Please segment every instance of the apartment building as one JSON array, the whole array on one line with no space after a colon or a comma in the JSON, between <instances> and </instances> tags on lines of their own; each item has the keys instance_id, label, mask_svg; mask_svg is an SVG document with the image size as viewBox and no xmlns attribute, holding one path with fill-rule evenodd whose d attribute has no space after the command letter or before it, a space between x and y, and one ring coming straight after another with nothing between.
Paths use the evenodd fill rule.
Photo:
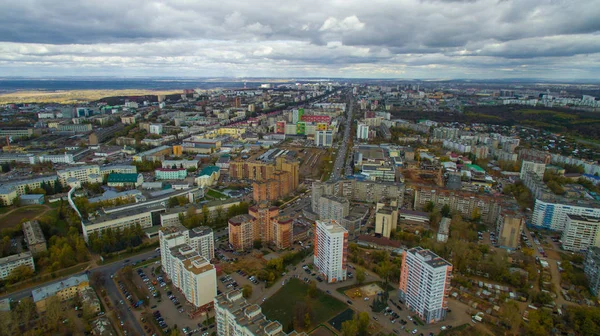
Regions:
<instances>
[{"instance_id":1,"label":"apartment building","mask_svg":"<svg viewBox=\"0 0 600 336\"><path fill-rule=\"evenodd\" d=\"M216 271L215 267L194 248L187 244L183 244L172 247L166 251L162 251L161 261L165 272L167 276L171 281L173 286L179 290L185 297L188 302L198 308L204 309L211 308L215 297L217 293L217 286Z\"/></svg>"},{"instance_id":2,"label":"apartment building","mask_svg":"<svg viewBox=\"0 0 600 336\"><path fill-rule=\"evenodd\" d=\"M272 244L278 249L283 249L290 248L292 245L294 240L293 229L293 219L287 216L279 216L274 220L273 231L273 237Z\"/></svg>"},{"instance_id":3,"label":"apartment building","mask_svg":"<svg viewBox=\"0 0 600 336\"><path fill-rule=\"evenodd\" d=\"M443 320L446 316L448 307L448 298L450 287L452 265L429 250L426 250L420 247L417 247L404 251L400 278L399 293L399 300L405 304L412 311L416 312L423 321L427 323L431 323Z\"/></svg>"},{"instance_id":4,"label":"apartment building","mask_svg":"<svg viewBox=\"0 0 600 336\"><path fill-rule=\"evenodd\" d=\"M432 186L413 186L415 195L414 206L415 209L421 211L427 203L432 202L439 211L444 205L448 205L453 212L460 212L463 217L470 218L477 212L480 214L482 220L487 223L496 223L501 209L500 200L491 196L463 191L445 189Z\"/></svg>"},{"instance_id":5,"label":"apartment building","mask_svg":"<svg viewBox=\"0 0 600 336\"><path fill-rule=\"evenodd\" d=\"M232 179L246 179L257 182L271 180L275 179L275 172L284 172L290 175L289 180L290 185L285 188L290 190L294 190L298 187L299 179L299 162L282 157L277 157L274 163L270 163L255 161L231 161L229 167L229 174Z\"/></svg>"},{"instance_id":6,"label":"apartment building","mask_svg":"<svg viewBox=\"0 0 600 336\"><path fill-rule=\"evenodd\" d=\"M587 250L584 262L584 272L589 284L589 289L592 294L597 297L600 293L600 247L596 247L592 246Z\"/></svg>"},{"instance_id":7,"label":"apartment building","mask_svg":"<svg viewBox=\"0 0 600 336\"><path fill-rule=\"evenodd\" d=\"M562 244L562 248L567 251L580 252L588 250L591 247L600 247L600 217L595 217L582 215L568 214L566 223L561 238Z\"/></svg>"},{"instance_id":8,"label":"apartment building","mask_svg":"<svg viewBox=\"0 0 600 336\"><path fill-rule=\"evenodd\" d=\"M395 200L400 204L402 203L405 189L405 185L401 183L378 181L361 181L353 179L346 179L333 182L334 181L321 182L312 182L311 205L312 211L318 214L320 213L321 196L332 195L348 199L353 201L374 203L379 201L384 198L391 200Z\"/></svg>"},{"instance_id":9,"label":"apartment building","mask_svg":"<svg viewBox=\"0 0 600 336\"><path fill-rule=\"evenodd\" d=\"M129 174L133 174L137 173L137 167L134 165L106 165L108 166L104 166L100 167L100 174L104 176L109 174L112 173Z\"/></svg>"},{"instance_id":10,"label":"apartment building","mask_svg":"<svg viewBox=\"0 0 600 336\"><path fill-rule=\"evenodd\" d=\"M61 170L57 171L60 183L67 185L67 181L72 178L75 179L81 183L94 183L100 181L101 183L100 172L100 167L97 165L87 165L85 166L81 166L71 167Z\"/></svg>"},{"instance_id":11,"label":"apartment building","mask_svg":"<svg viewBox=\"0 0 600 336\"><path fill-rule=\"evenodd\" d=\"M47 300L52 297L56 296L62 302L66 301L73 298L81 292L89 288L89 280L87 274L80 274L82 275L73 276L67 279L56 282L39 288L32 291L32 296L38 313L43 313L46 309Z\"/></svg>"},{"instance_id":12,"label":"apartment building","mask_svg":"<svg viewBox=\"0 0 600 336\"><path fill-rule=\"evenodd\" d=\"M498 217L496 228L499 247L514 250L518 248L522 230L525 224L525 217L519 212L507 209L502 211Z\"/></svg>"},{"instance_id":13,"label":"apartment building","mask_svg":"<svg viewBox=\"0 0 600 336\"><path fill-rule=\"evenodd\" d=\"M9 206L13 204L14 202L18 197L18 196L17 192L15 188L11 186L0 186L0 204L4 206Z\"/></svg>"},{"instance_id":14,"label":"apartment building","mask_svg":"<svg viewBox=\"0 0 600 336\"><path fill-rule=\"evenodd\" d=\"M350 209L350 204L348 200L344 198L331 195L327 195L320 197L319 208L319 218L323 220L334 220L341 224L344 217L348 216Z\"/></svg>"},{"instance_id":15,"label":"apartment building","mask_svg":"<svg viewBox=\"0 0 600 336\"><path fill-rule=\"evenodd\" d=\"M262 314L261 307L256 304L250 304L244 299L241 290L234 290L229 292L218 295L214 300L215 318L218 336L306 336L306 334L293 331L290 333L284 333L282 325L278 322L269 320Z\"/></svg>"},{"instance_id":16,"label":"apartment building","mask_svg":"<svg viewBox=\"0 0 600 336\"><path fill-rule=\"evenodd\" d=\"M22 253L5 257L0 259L0 279L6 279L12 272L16 268L23 265L29 267L35 272L35 268L34 261L31 251L27 251Z\"/></svg>"},{"instance_id":17,"label":"apartment building","mask_svg":"<svg viewBox=\"0 0 600 336\"><path fill-rule=\"evenodd\" d=\"M217 130L217 135L222 136L227 135L237 139L247 132L245 128L243 128L222 127Z\"/></svg>"},{"instance_id":18,"label":"apartment building","mask_svg":"<svg viewBox=\"0 0 600 336\"><path fill-rule=\"evenodd\" d=\"M260 239L259 233L255 229L254 219L251 215L245 214L232 217L228 220L228 226L229 242L235 250L239 250L243 251L252 249L254 241Z\"/></svg>"},{"instance_id":19,"label":"apartment building","mask_svg":"<svg viewBox=\"0 0 600 336\"><path fill-rule=\"evenodd\" d=\"M356 134L357 139L361 140L365 140L369 138L369 126L365 124L359 123L357 129L357 136Z\"/></svg>"},{"instance_id":20,"label":"apartment building","mask_svg":"<svg viewBox=\"0 0 600 336\"><path fill-rule=\"evenodd\" d=\"M1 129L0 130L0 137L26 138L29 137L33 136L34 132L34 128L19 129L3 128Z\"/></svg>"},{"instance_id":21,"label":"apartment building","mask_svg":"<svg viewBox=\"0 0 600 336\"><path fill-rule=\"evenodd\" d=\"M34 220L22 223L22 229L24 233L24 239L30 252L34 255L44 252L47 250L46 240L44 236L38 221Z\"/></svg>"},{"instance_id":22,"label":"apartment building","mask_svg":"<svg viewBox=\"0 0 600 336\"><path fill-rule=\"evenodd\" d=\"M563 231L567 221L567 216L571 214L595 217L600 217L600 204L583 200L569 200L561 198L545 200L540 199L536 199L532 217L532 225L555 231Z\"/></svg>"},{"instance_id":23,"label":"apartment building","mask_svg":"<svg viewBox=\"0 0 600 336\"><path fill-rule=\"evenodd\" d=\"M188 245L198 252L203 257L208 260L212 260L214 257L214 235L212 229L208 227L198 227L188 230L180 224L178 225L162 227L159 232L159 240L161 251L161 258L165 258L170 248L181 245Z\"/></svg>"},{"instance_id":24,"label":"apartment building","mask_svg":"<svg viewBox=\"0 0 600 336\"><path fill-rule=\"evenodd\" d=\"M274 225L276 226L275 222L279 214L279 208L275 206L271 206L269 202L261 202L256 205L249 208L248 211L249 215L253 218L254 224L254 230L258 236L257 240L258 239L266 243L271 243L275 241Z\"/></svg>"},{"instance_id":25,"label":"apartment building","mask_svg":"<svg viewBox=\"0 0 600 336\"><path fill-rule=\"evenodd\" d=\"M520 174L520 180L524 180L525 176L528 172L532 172L534 174L540 179L542 179L544 175L546 167L546 164L533 161L528 161L524 160L521 167Z\"/></svg>"},{"instance_id":26,"label":"apartment building","mask_svg":"<svg viewBox=\"0 0 600 336\"><path fill-rule=\"evenodd\" d=\"M333 283L346 280L347 276L347 266L346 264L348 244L348 231L340 224L334 220L317 220L314 235L314 263L320 275L329 283Z\"/></svg>"},{"instance_id":27,"label":"apartment building","mask_svg":"<svg viewBox=\"0 0 600 336\"><path fill-rule=\"evenodd\" d=\"M315 145L321 147L331 147L333 143L333 137L334 139L333 131L331 130L317 130L315 134Z\"/></svg>"},{"instance_id":28,"label":"apartment building","mask_svg":"<svg viewBox=\"0 0 600 336\"><path fill-rule=\"evenodd\" d=\"M89 135L88 141L90 145L94 146L99 144L111 138L116 134L124 129L125 125L122 123L117 123L108 127L98 129L93 132Z\"/></svg>"},{"instance_id":29,"label":"apartment building","mask_svg":"<svg viewBox=\"0 0 600 336\"><path fill-rule=\"evenodd\" d=\"M53 176L48 176L42 177L5 183L1 186L11 189L12 187L16 192L17 196L20 196L26 194L26 190L33 190L37 188L41 188L43 184L44 185L48 185L54 187L58 179L56 175L51 175Z\"/></svg>"}]
</instances>

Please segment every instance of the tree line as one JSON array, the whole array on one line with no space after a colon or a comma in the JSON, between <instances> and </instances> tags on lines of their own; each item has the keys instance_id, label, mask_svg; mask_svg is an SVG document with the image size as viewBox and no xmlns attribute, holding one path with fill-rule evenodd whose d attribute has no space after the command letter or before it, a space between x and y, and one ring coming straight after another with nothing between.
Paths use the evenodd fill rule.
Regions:
<instances>
[{"instance_id":1,"label":"tree line","mask_svg":"<svg viewBox=\"0 0 600 336\"><path fill-rule=\"evenodd\" d=\"M134 225L136 226L129 226L122 229L118 228L115 229L109 228L102 230L101 233L95 232L91 233L88 237L88 242L91 250L96 253L100 253L104 254L122 250L138 246L142 243L144 232L139 224Z\"/></svg>"}]
</instances>

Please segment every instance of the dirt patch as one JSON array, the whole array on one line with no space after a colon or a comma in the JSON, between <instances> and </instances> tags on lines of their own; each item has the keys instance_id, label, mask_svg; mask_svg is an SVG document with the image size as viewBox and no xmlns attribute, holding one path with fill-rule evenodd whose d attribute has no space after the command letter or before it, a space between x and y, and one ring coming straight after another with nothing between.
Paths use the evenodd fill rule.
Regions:
<instances>
[{"instance_id":1,"label":"dirt patch","mask_svg":"<svg viewBox=\"0 0 600 336\"><path fill-rule=\"evenodd\" d=\"M47 207L38 205L28 206L19 208L0 217L0 228L7 228L12 227L19 224L24 220L29 220L35 218L40 215L44 213L47 209Z\"/></svg>"},{"instance_id":2,"label":"dirt patch","mask_svg":"<svg viewBox=\"0 0 600 336\"><path fill-rule=\"evenodd\" d=\"M222 263L222 270L226 273L232 273L240 269L249 274L256 275L258 270L262 269L266 265L266 261L262 257L262 253L255 254L251 254L243 256L240 256L236 262L232 264L230 263Z\"/></svg>"},{"instance_id":3,"label":"dirt patch","mask_svg":"<svg viewBox=\"0 0 600 336\"><path fill-rule=\"evenodd\" d=\"M354 298L371 297L376 296L378 292L382 292L383 290L376 284L370 284L361 287L357 287L349 289L344 292L345 295L354 299Z\"/></svg>"},{"instance_id":4,"label":"dirt patch","mask_svg":"<svg viewBox=\"0 0 600 336\"><path fill-rule=\"evenodd\" d=\"M559 254L556 250L552 249L545 249L545 253L546 253L548 257L547 258L549 259L556 260L560 261L561 259Z\"/></svg>"}]
</instances>

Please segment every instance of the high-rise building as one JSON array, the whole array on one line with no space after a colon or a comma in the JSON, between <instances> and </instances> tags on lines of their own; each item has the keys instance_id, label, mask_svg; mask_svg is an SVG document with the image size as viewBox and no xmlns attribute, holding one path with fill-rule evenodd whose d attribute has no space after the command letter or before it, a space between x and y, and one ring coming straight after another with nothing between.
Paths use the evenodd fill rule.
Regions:
<instances>
[{"instance_id":1,"label":"high-rise building","mask_svg":"<svg viewBox=\"0 0 600 336\"><path fill-rule=\"evenodd\" d=\"M255 231L257 232L258 238L264 242L270 242L274 241L274 229L273 231L274 222L279 214L279 208L275 206L271 206L268 202L261 202L254 206L253 206L248 209L249 214L253 219L255 223Z\"/></svg>"},{"instance_id":2,"label":"high-rise building","mask_svg":"<svg viewBox=\"0 0 600 336\"><path fill-rule=\"evenodd\" d=\"M336 222L341 223L344 217L348 216L350 208L349 201L345 198L329 195L320 197L319 216L320 220L335 220Z\"/></svg>"},{"instance_id":3,"label":"high-rise building","mask_svg":"<svg viewBox=\"0 0 600 336\"><path fill-rule=\"evenodd\" d=\"M274 220L273 225L273 243L277 249L285 249L291 247L293 242L293 221L291 217L285 216L280 216Z\"/></svg>"},{"instance_id":4,"label":"high-rise building","mask_svg":"<svg viewBox=\"0 0 600 336\"><path fill-rule=\"evenodd\" d=\"M348 244L348 231L340 224L334 220L317 220L314 235L314 264L317 268L319 273L328 283L332 283L346 280L347 276L347 268L346 264Z\"/></svg>"},{"instance_id":5,"label":"high-rise building","mask_svg":"<svg viewBox=\"0 0 600 336\"><path fill-rule=\"evenodd\" d=\"M590 247L587 251L584 263L584 272L588 281L589 285L589 289L592 294L596 296L600 294L600 247Z\"/></svg>"},{"instance_id":6,"label":"high-rise building","mask_svg":"<svg viewBox=\"0 0 600 336\"><path fill-rule=\"evenodd\" d=\"M417 313L421 319L427 323L431 323L443 320L447 314L452 265L432 252L419 247L417 247L404 251L400 278L399 293L399 300L406 304L409 309Z\"/></svg>"},{"instance_id":7,"label":"high-rise building","mask_svg":"<svg viewBox=\"0 0 600 336\"><path fill-rule=\"evenodd\" d=\"M533 172L538 178L542 179L544 175L546 164L544 163L540 163L532 161L523 161L522 164L520 174L520 178L522 181L525 177L526 172Z\"/></svg>"},{"instance_id":8,"label":"high-rise building","mask_svg":"<svg viewBox=\"0 0 600 336\"><path fill-rule=\"evenodd\" d=\"M228 230L229 242L235 250L248 250L252 249L254 241L259 239L260 237L258 233L255 229L255 220L251 215L245 214L232 217L228 220Z\"/></svg>"},{"instance_id":9,"label":"high-rise building","mask_svg":"<svg viewBox=\"0 0 600 336\"><path fill-rule=\"evenodd\" d=\"M329 130L320 130L315 132L315 144L316 146L325 147L331 147L333 143L333 131Z\"/></svg>"},{"instance_id":10,"label":"high-rise building","mask_svg":"<svg viewBox=\"0 0 600 336\"><path fill-rule=\"evenodd\" d=\"M276 158L274 163L269 163L254 161L231 161L229 167L229 171L231 179L247 179L253 181L253 196L256 203L265 200L275 200L283 198L288 194L297 189L299 182L299 162L281 156Z\"/></svg>"},{"instance_id":11,"label":"high-rise building","mask_svg":"<svg viewBox=\"0 0 600 336\"><path fill-rule=\"evenodd\" d=\"M369 126L364 124L358 124L357 131L357 139L361 140L365 140L369 138Z\"/></svg>"},{"instance_id":12,"label":"high-rise building","mask_svg":"<svg viewBox=\"0 0 600 336\"><path fill-rule=\"evenodd\" d=\"M180 290L189 302L198 308L205 309L211 308L217 290L216 275L216 269L209 261L214 255L214 240L212 230L206 227L196 228L198 230L186 230L181 226L174 226L170 227L163 227L159 233L159 239L161 250L161 264L166 275L172 282L173 286Z\"/></svg>"},{"instance_id":13,"label":"high-rise building","mask_svg":"<svg viewBox=\"0 0 600 336\"><path fill-rule=\"evenodd\" d=\"M556 201L552 200L544 201L546 200L536 199L532 217L532 223L533 225L556 231L563 231L567 221L567 215L572 214L596 217L600 217L600 205L595 202L588 202L585 200L575 200L561 199Z\"/></svg>"},{"instance_id":14,"label":"high-rise building","mask_svg":"<svg viewBox=\"0 0 600 336\"><path fill-rule=\"evenodd\" d=\"M277 321L270 321L262 314L261 307L256 304L250 304L244 299L241 290L234 290L229 292L218 295L215 299L215 318L218 336L306 336L306 334L293 331L289 334L283 331L283 326Z\"/></svg>"},{"instance_id":15,"label":"high-rise building","mask_svg":"<svg viewBox=\"0 0 600 336\"><path fill-rule=\"evenodd\" d=\"M568 214L566 223L561 238L562 244L562 248L567 251L580 252L586 251L591 247L600 247L600 218L590 216L582 215Z\"/></svg>"}]
</instances>

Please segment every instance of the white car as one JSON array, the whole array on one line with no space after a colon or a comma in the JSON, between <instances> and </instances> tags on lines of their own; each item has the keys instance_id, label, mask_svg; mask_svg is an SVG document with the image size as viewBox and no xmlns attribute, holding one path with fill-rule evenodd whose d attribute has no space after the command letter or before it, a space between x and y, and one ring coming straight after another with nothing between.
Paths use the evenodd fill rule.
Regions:
<instances>
[{"instance_id":1,"label":"white car","mask_svg":"<svg viewBox=\"0 0 600 336\"><path fill-rule=\"evenodd\" d=\"M416 334L418 331L419 330L415 329L412 331L412 334Z\"/></svg>"}]
</instances>

